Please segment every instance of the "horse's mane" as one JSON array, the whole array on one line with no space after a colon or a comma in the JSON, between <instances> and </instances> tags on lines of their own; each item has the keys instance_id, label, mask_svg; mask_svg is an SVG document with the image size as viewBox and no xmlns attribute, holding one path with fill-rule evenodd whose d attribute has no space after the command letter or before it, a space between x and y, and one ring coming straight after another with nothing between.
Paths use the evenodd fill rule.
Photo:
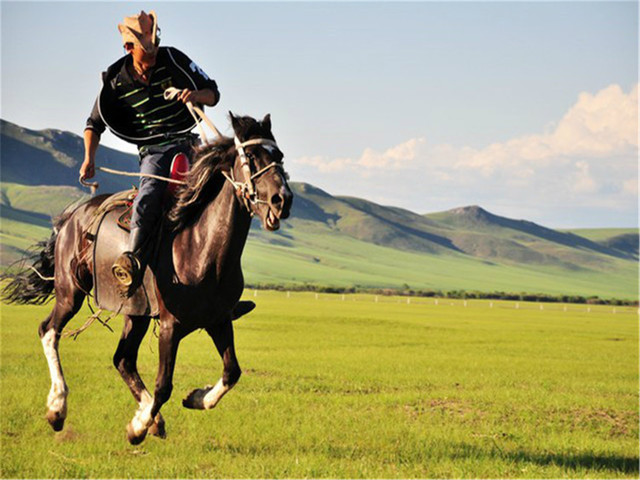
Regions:
<instances>
[{"instance_id":1,"label":"horse's mane","mask_svg":"<svg viewBox=\"0 0 640 480\"><path fill-rule=\"evenodd\" d=\"M185 179L186 185L180 188L176 193L176 201L167 214L167 218L170 228L175 231L180 231L193 221L207 203L217 196L223 185L224 177L219 173L223 170L232 168L235 157L234 142L232 138L222 137L212 143L196 149L193 164Z\"/></svg>"},{"instance_id":2,"label":"horse's mane","mask_svg":"<svg viewBox=\"0 0 640 480\"><path fill-rule=\"evenodd\" d=\"M235 160L236 152L233 138L222 136L210 144L196 149L193 165L186 178L186 185L180 188L176 194L176 202L167 214L169 226L173 231L180 231L193 221L206 205L217 196L224 183L224 178L220 173L223 169L228 170L232 168ZM235 134L240 138L259 138L274 139L270 129L270 116L268 115L260 122L248 116L234 116L230 114Z\"/></svg>"}]
</instances>

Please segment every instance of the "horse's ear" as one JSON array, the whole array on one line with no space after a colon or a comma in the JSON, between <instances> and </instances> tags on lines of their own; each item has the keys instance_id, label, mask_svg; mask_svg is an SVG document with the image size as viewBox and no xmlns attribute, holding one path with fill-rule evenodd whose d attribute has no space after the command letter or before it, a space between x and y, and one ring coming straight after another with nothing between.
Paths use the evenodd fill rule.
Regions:
<instances>
[{"instance_id":1,"label":"horse's ear","mask_svg":"<svg viewBox=\"0 0 640 480\"><path fill-rule=\"evenodd\" d=\"M263 127L269 131L271 131L271 124L270 113L266 114L261 123Z\"/></svg>"},{"instance_id":2,"label":"horse's ear","mask_svg":"<svg viewBox=\"0 0 640 480\"><path fill-rule=\"evenodd\" d=\"M239 123L237 119L233 114L231 111L228 111L234 133L238 134L237 133L239 128Z\"/></svg>"}]
</instances>

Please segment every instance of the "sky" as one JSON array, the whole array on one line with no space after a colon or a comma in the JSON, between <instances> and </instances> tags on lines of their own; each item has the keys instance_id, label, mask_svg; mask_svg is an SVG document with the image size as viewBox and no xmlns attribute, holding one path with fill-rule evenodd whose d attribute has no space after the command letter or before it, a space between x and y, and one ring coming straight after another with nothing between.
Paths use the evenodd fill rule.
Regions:
<instances>
[{"instance_id":1,"label":"sky","mask_svg":"<svg viewBox=\"0 0 640 480\"><path fill-rule=\"evenodd\" d=\"M31 129L55 128L80 134L101 85L100 72L124 54L116 25L126 16L153 9L157 13L163 44L179 48L219 83L221 103L206 111L221 131L230 133L227 111L259 118L270 112L275 136L285 156L285 165L293 181L308 182L332 194L359 197L423 214L477 204L497 215L529 220L553 228L602 227L633 227L638 225L638 2L523 2L195 2L12 2L1 0L1 54L0 117ZM105 132L102 144L134 153L132 147Z\"/></svg>"}]
</instances>

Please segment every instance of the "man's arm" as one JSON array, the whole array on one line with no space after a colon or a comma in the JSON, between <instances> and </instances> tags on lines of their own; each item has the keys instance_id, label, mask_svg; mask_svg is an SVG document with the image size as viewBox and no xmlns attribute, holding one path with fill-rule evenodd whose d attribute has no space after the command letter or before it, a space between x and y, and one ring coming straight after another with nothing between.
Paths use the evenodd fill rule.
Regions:
<instances>
[{"instance_id":1,"label":"man's arm","mask_svg":"<svg viewBox=\"0 0 640 480\"><path fill-rule=\"evenodd\" d=\"M177 99L185 103L189 101L203 105L214 106L220 101L220 95L217 83L206 74L200 67L181 51L173 47L168 47L169 53L182 69L189 73L196 86L196 90L191 92L195 97L186 98L190 89L183 90L182 94Z\"/></svg>"},{"instance_id":2,"label":"man's arm","mask_svg":"<svg viewBox=\"0 0 640 480\"><path fill-rule=\"evenodd\" d=\"M80 179L91 179L95 174L95 157L97 149L99 145L100 138L100 134L91 129L87 128L84 132L84 142L85 152L84 161L80 169Z\"/></svg>"},{"instance_id":3,"label":"man's arm","mask_svg":"<svg viewBox=\"0 0 640 480\"><path fill-rule=\"evenodd\" d=\"M99 99L96 99L90 115L86 122L84 133L84 144L85 150L84 161L80 169L80 179L91 179L95 174L95 156L99 143L101 135L106 129L106 127L100 115L98 105Z\"/></svg>"}]
</instances>

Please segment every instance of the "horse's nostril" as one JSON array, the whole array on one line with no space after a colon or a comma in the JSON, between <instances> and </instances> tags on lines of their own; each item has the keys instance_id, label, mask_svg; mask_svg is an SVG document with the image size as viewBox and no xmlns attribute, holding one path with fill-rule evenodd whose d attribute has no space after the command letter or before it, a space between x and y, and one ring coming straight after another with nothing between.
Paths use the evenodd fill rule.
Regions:
<instances>
[{"instance_id":1,"label":"horse's nostril","mask_svg":"<svg viewBox=\"0 0 640 480\"><path fill-rule=\"evenodd\" d=\"M282 204L283 200L282 196L279 194L275 194L271 197L271 201L270 203L274 206L279 206Z\"/></svg>"}]
</instances>

